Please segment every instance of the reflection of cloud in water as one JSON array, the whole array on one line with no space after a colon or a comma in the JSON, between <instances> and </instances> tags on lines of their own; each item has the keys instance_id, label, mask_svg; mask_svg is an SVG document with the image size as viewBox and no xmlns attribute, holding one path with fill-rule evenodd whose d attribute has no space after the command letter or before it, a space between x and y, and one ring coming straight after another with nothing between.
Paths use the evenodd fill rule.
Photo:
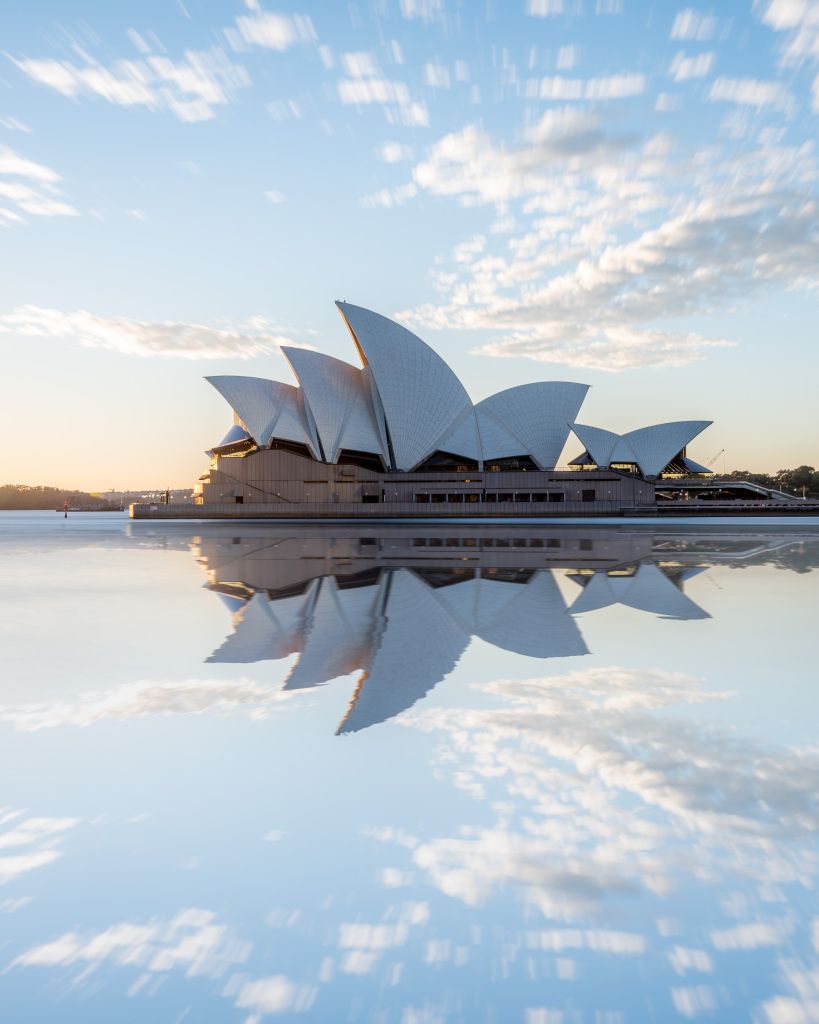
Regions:
<instances>
[{"instance_id":1,"label":"reflection of cloud in water","mask_svg":"<svg viewBox=\"0 0 819 1024\"><path fill-rule=\"evenodd\" d=\"M169 682L161 681L141 681L120 686L109 691L88 692L73 702L65 701L0 706L0 722L5 722L24 732L63 726L86 726L105 720L124 720L148 715L197 714L213 711L227 712L245 708L255 715L264 714L266 708L278 699L274 689L247 679L222 681L202 679Z\"/></svg>"},{"instance_id":2,"label":"reflection of cloud in water","mask_svg":"<svg viewBox=\"0 0 819 1024\"><path fill-rule=\"evenodd\" d=\"M440 770L448 773L456 786L472 779L497 814L491 826L461 826L448 836L416 841L411 859L443 893L477 906L504 884L517 884L525 901L552 919L573 920L600 913L604 902L646 890L660 895L671 892L693 856L703 882L734 872L768 887L794 881L810 888L818 872L816 855L796 840L812 836L819 825L819 751L774 749L704 723L656 713L671 706L725 697L704 692L696 679L677 673L598 668L526 681L502 681L478 688L508 702L503 708L419 710L401 720L405 726L441 734ZM744 948L785 939L784 925L753 923L713 932L715 949Z\"/></svg>"},{"instance_id":3,"label":"reflection of cloud in water","mask_svg":"<svg viewBox=\"0 0 819 1024\"><path fill-rule=\"evenodd\" d=\"M59 847L65 833L79 824L79 819L71 818L37 817L23 818L23 812L0 808L0 885L10 882L34 869L48 865L63 855ZM18 900L7 901L0 904L0 909L11 911L23 904Z\"/></svg>"},{"instance_id":4,"label":"reflection of cloud in water","mask_svg":"<svg viewBox=\"0 0 819 1024\"><path fill-rule=\"evenodd\" d=\"M96 933L67 932L48 942L33 947L15 957L10 968L48 967L57 968L82 967L82 972L71 984L80 984L93 972L106 965L128 969L138 974L127 990L131 997L142 991L150 993L173 970L187 977L227 978L221 994L233 1000L236 1007L258 1014L307 1011L313 1004L316 987L295 982L283 975L255 978L236 972L236 967L248 960L252 944L239 940L228 926L219 922L214 912L190 907L168 919L153 918L144 923L122 922Z\"/></svg>"},{"instance_id":5,"label":"reflection of cloud in water","mask_svg":"<svg viewBox=\"0 0 819 1024\"><path fill-rule=\"evenodd\" d=\"M339 929L338 946L344 953L341 965L342 972L349 974L365 974L370 972L384 952L404 945L409 938L411 928L425 925L429 919L429 905L425 902L409 902L386 908L382 921L375 923L359 922L342 922Z\"/></svg>"}]
</instances>

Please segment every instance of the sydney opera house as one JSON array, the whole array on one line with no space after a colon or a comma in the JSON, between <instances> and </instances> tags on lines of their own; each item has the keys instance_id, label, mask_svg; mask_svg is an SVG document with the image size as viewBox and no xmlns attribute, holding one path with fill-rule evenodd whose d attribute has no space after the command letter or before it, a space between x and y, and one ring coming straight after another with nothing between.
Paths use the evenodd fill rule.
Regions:
<instances>
[{"instance_id":1,"label":"sydney opera house","mask_svg":"<svg viewBox=\"0 0 819 1024\"><path fill-rule=\"evenodd\" d=\"M215 516L366 517L608 514L655 506L655 482L668 477L704 477L712 471L688 458L685 448L711 421L694 420L659 424L621 434L576 422L589 385L559 381L531 383L501 391L474 404L457 376L437 353L408 329L377 313L346 302L336 302L361 365L355 365L309 349L283 347L297 384L243 376L214 376L207 379L233 409L233 424L223 439L210 451L211 467L199 480L195 500L202 514ZM572 431L586 450L563 471L555 469Z\"/></svg>"}]
</instances>

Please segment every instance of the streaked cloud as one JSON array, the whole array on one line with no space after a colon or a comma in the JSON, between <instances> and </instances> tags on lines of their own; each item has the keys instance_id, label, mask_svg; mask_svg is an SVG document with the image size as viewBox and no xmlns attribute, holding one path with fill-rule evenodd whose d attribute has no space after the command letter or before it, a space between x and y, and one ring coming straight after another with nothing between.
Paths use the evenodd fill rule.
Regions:
<instances>
[{"instance_id":1,"label":"streaked cloud","mask_svg":"<svg viewBox=\"0 0 819 1024\"><path fill-rule=\"evenodd\" d=\"M269 322L261 316L236 325L214 326L182 321L144 321L123 317L98 315L84 310L68 311L23 305L0 317L0 333L13 334L26 337L71 338L85 347L106 349L128 355L174 357L193 359L245 358L272 351L282 345L311 346L271 331Z\"/></svg>"},{"instance_id":2,"label":"streaked cloud","mask_svg":"<svg viewBox=\"0 0 819 1024\"><path fill-rule=\"evenodd\" d=\"M425 23L431 23L443 20L445 13L445 5L444 0L400 0L400 10L403 17L408 20L419 20Z\"/></svg>"},{"instance_id":3,"label":"streaked cloud","mask_svg":"<svg viewBox=\"0 0 819 1024\"><path fill-rule=\"evenodd\" d=\"M389 123L413 127L429 125L429 114L425 103L412 98L408 85L404 82L389 79L383 76L369 54L346 54L348 78L340 78L336 84L338 98L342 104L360 106L377 104L382 107Z\"/></svg>"},{"instance_id":4,"label":"streaked cloud","mask_svg":"<svg viewBox=\"0 0 819 1024\"><path fill-rule=\"evenodd\" d=\"M61 180L59 174L50 168L22 156L8 147L0 147L0 202L7 200L15 206L16 210L0 207L0 227L25 222L25 214L36 216L77 216L78 212L71 204L65 201L57 184Z\"/></svg>"},{"instance_id":5,"label":"streaked cloud","mask_svg":"<svg viewBox=\"0 0 819 1024\"><path fill-rule=\"evenodd\" d=\"M672 60L668 73L678 82L705 77L710 74L714 64L715 56L714 52L709 52L687 56L680 50Z\"/></svg>"},{"instance_id":6,"label":"streaked cloud","mask_svg":"<svg viewBox=\"0 0 819 1024\"><path fill-rule=\"evenodd\" d=\"M11 116L6 116L4 117L0 117L0 125L11 131L19 131L27 134L31 134L32 130L28 125L16 118Z\"/></svg>"},{"instance_id":7,"label":"streaked cloud","mask_svg":"<svg viewBox=\"0 0 819 1024\"><path fill-rule=\"evenodd\" d=\"M781 54L782 62L787 65L797 65L805 61L819 61L819 6L812 0L767 0L762 17L763 22L775 31L785 33L784 42Z\"/></svg>"},{"instance_id":8,"label":"streaked cloud","mask_svg":"<svg viewBox=\"0 0 819 1024\"><path fill-rule=\"evenodd\" d=\"M773 80L763 80L751 78L739 78L719 77L712 83L708 98L713 101L723 101L760 108L765 107L772 107L785 110L791 103L788 91L781 82Z\"/></svg>"},{"instance_id":9,"label":"streaked cloud","mask_svg":"<svg viewBox=\"0 0 819 1024\"><path fill-rule=\"evenodd\" d=\"M441 88L446 89L450 88L451 84L450 74L448 69L445 65L430 62L424 65L423 71L425 83L432 88Z\"/></svg>"},{"instance_id":10,"label":"streaked cloud","mask_svg":"<svg viewBox=\"0 0 819 1024\"><path fill-rule=\"evenodd\" d=\"M777 136L760 132L758 143L735 155L723 150L680 151L672 136L661 134L646 139L613 136L598 111L568 106L548 111L526 131L524 142L515 148L502 147L482 128L471 124L438 140L412 169L411 181L370 199L384 206L412 200L417 192L450 198L467 207L492 203L505 218L514 213L522 222L521 233L493 241L480 253L469 254L460 243L436 263L431 275L441 299L396 314L419 329L490 330L494 337L476 350L482 355L516 357L605 371L685 365L734 344L735 339L657 323L718 310L730 302L776 287L811 289L819 284L819 207L816 195L819 167L813 146L785 146ZM717 79L711 96L765 102L788 96L778 82L771 91L740 80Z\"/></svg>"},{"instance_id":11,"label":"streaked cloud","mask_svg":"<svg viewBox=\"0 0 819 1024\"><path fill-rule=\"evenodd\" d=\"M383 143L376 151L378 158L386 163L395 163L405 161L412 159L413 151L411 147L400 142L395 141Z\"/></svg>"},{"instance_id":12,"label":"streaked cloud","mask_svg":"<svg viewBox=\"0 0 819 1024\"><path fill-rule=\"evenodd\" d=\"M525 84L525 94L527 98L557 101L602 101L639 96L645 92L647 80L643 73L624 73L587 79L569 78L558 76L549 76L538 79L528 79Z\"/></svg>"},{"instance_id":13,"label":"streaked cloud","mask_svg":"<svg viewBox=\"0 0 819 1024\"><path fill-rule=\"evenodd\" d=\"M702 13L693 8L686 8L676 13L671 29L670 38L675 40L696 41L700 42L712 39L716 33L718 25L717 18Z\"/></svg>"},{"instance_id":14,"label":"streaked cloud","mask_svg":"<svg viewBox=\"0 0 819 1024\"><path fill-rule=\"evenodd\" d=\"M120 60L107 67L87 55L83 64L50 58L38 59L11 59L18 69L34 82L48 87L68 98L96 97L119 106L143 107L149 110L170 112L183 122L207 121L215 116L215 108L231 101L238 90L250 85L249 75L241 65L231 63L221 48L215 47L208 50L188 51L177 61L163 55L145 56L135 60Z\"/></svg>"},{"instance_id":15,"label":"streaked cloud","mask_svg":"<svg viewBox=\"0 0 819 1024\"><path fill-rule=\"evenodd\" d=\"M237 17L233 26L225 30L225 35L232 48L237 51L242 51L254 46L283 52L298 43L313 42L317 37L311 18L306 15L289 15L263 10L258 0L244 0L249 13Z\"/></svg>"},{"instance_id":16,"label":"streaked cloud","mask_svg":"<svg viewBox=\"0 0 819 1024\"><path fill-rule=\"evenodd\" d=\"M255 1015L307 1012L312 1007L317 993L317 986L298 984L283 975L275 975L243 982L236 993L234 1005L240 1009L249 1011ZM248 1021L259 1020L258 1016L247 1018Z\"/></svg>"}]
</instances>

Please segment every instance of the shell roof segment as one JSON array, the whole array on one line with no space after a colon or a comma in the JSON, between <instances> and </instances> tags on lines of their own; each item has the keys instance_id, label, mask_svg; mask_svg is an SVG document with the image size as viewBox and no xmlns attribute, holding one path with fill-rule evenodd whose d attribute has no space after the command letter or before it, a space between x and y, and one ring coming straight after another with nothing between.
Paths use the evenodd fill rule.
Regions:
<instances>
[{"instance_id":1,"label":"shell roof segment","mask_svg":"<svg viewBox=\"0 0 819 1024\"><path fill-rule=\"evenodd\" d=\"M337 305L349 328L363 359L370 370L382 404L394 455L395 469L411 470L441 446L442 440L459 421L472 404L463 384L440 356L412 332L384 316L345 302L338 301Z\"/></svg>"},{"instance_id":2,"label":"shell roof segment","mask_svg":"<svg viewBox=\"0 0 819 1024\"><path fill-rule=\"evenodd\" d=\"M635 463L646 477L658 476L663 470L698 434L711 425L712 421L674 421L647 426L619 435L603 429L575 423L572 428L592 459L599 467L604 468L614 463ZM698 467L698 472L710 472L704 467Z\"/></svg>"},{"instance_id":3,"label":"shell roof segment","mask_svg":"<svg viewBox=\"0 0 819 1024\"><path fill-rule=\"evenodd\" d=\"M225 375L205 377L208 381L228 402L248 432L259 445L266 446L273 437L305 444L317 458L319 453L317 438L311 429L305 414L303 395L300 388L279 382L256 377Z\"/></svg>"},{"instance_id":4,"label":"shell roof segment","mask_svg":"<svg viewBox=\"0 0 819 1024\"><path fill-rule=\"evenodd\" d=\"M335 462L342 448L376 453L387 459L377 428L365 378L359 368L323 353L300 348L283 347L282 351L288 360L302 388L307 408L317 430L325 458L330 462Z\"/></svg>"},{"instance_id":5,"label":"shell roof segment","mask_svg":"<svg viewBox=\"0 0 819 1024\"><path fill-rule=\"evenodd\" d=\"M525 384L508 389L490 396L478 404L477 409L498 423L519 442L519 453L528 453L542 469L552 469L556 465L569 434L570 428L589 389L588 385L569 382L553 381Z\"/></svg>"}]
</instances>

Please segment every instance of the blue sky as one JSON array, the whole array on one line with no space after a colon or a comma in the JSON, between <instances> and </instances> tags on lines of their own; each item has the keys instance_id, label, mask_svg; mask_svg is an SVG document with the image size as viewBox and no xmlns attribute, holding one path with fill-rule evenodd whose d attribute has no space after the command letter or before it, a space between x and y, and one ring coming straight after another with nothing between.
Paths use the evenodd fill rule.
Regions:
<instances>
[{"instance_id":1,"label":"blue sky","mask_svg":"<svg viewBox=\"0 0 819 1024\"><path fill-rule=\"evenodd\" d=\"M819 3L786 0L697 6L629 0L516 0L507 4L411 0L273 7L250 2L35 3L0 11L0 244L4 249L0 294L0 425L3 431L2 480L96 487L190 485L230 420L230 410L201 379L207 373L242 373L291 380L278 343L309 344L354 362L356 358L332 300L340 297L397 317L431 343L455 367L475 400L511 384L542 379L576 380L593 385L579 420L620 431L676 417L714 419L692 454L705 460L724 447L726 468L773 469L817 460L819 420L815 398L819 265L816 130L819 123Z\"/></svg>"}]
</instances>

